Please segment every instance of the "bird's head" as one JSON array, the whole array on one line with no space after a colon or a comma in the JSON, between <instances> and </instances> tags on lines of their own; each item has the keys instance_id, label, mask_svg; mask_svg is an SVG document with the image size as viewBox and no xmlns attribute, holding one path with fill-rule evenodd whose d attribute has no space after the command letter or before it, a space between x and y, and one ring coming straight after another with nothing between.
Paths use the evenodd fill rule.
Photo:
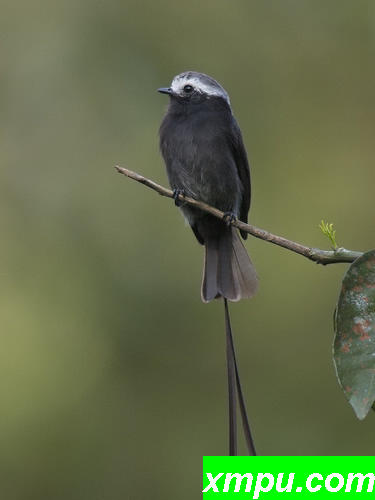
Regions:
<instances>
[{"instance_id":1,"label":"bird's head","mask_svg":"<svg viewBox=\"0 0 375 500\"><path fill-rule=\"evenodd\" d=\"M210 99L218 99L225 101L230 106L229 96L225 90L216 80L205 74L192 71L188 71L180 74L174 77L170 87L162 88L157 89L161 93L168 94L173 99L185 104L198 104Z\"/></svg>"}]
</instances>

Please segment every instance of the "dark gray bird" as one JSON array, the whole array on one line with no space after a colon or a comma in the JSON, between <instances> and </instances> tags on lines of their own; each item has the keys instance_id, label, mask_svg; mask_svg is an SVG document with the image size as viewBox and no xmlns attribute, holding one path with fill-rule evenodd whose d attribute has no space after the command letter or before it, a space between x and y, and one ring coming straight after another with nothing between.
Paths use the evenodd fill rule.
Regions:
<instances>
[{"instance_id":1,"label":"dark gray bird","mask_svg":"<svg viewBox=\"0 0 375 500\"><path fill-rule=\"evenodd\" d=\"M240 221L247 222L251 196L249 164L240 129L232 113L228 94L218 82L205 74L189 71L176 76L169 88L161 88L157 90L170 96L169 106L160 128L160 149L166 164L170 185L174 191L176 202L178 194L183 194L211 205L226 213L226 220L220 220L193 207L181 205L181 210L189 223L198 241L205 246L205 256L201 296L204 303L219 297L234 301L253 296L257 288L257 276L253 265L242 243L237 230L229 225L227 221L236 216ZM242 232L242 236L245 240L248 233Z\"/></svg>"}]
</instances>

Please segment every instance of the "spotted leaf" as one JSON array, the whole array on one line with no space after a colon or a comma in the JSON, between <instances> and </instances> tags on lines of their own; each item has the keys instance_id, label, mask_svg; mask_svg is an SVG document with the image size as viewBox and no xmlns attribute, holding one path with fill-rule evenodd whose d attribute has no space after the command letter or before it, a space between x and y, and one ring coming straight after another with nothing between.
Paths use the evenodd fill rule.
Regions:
<instances>
[{"instance_id":1,"label":"spotted leaf","mask_svg":"<svg viewBox=\"0 0 375 500\"><path fill-rule=\"evenodd\" d=\"M351 265L344 277L338 302L335 313L335 322L334 359L338 378L346 397L353 408L359 420L365 418L375 400L375 250L371 250L360 257Z\"/></svg>"}]
</instances>

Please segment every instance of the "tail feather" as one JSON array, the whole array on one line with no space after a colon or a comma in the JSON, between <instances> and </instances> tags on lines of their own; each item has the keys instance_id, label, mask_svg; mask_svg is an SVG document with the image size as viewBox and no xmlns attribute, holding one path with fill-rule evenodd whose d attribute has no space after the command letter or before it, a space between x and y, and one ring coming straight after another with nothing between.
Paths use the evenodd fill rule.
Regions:
<instances>
[{"instance_id":1,"label":"tail feather","mask_svg":"<svg viewBox=\"0 0 375 500\"><path fill-rule=\"evenodd\" d=\"M226 228L216 236L207 239L205 243L205 260L201 295L204 302L208 302L217 297L221 296L231 301L237 301L243 298L250 298L255 294L258 286L258 281L255 269L245 249L235 228Z\"/></svg>"},{"instance_id":2,"label":"tail feather","mask_svg":"<svg viewBox=\"0 0 375 500\"><path fill-rule=\"evenodd\" d=\"M201 295L203 302L208 302L212 300L217 297L218 293L217 280L217 276L219 261L219 252L218 241L213 238L208 240L205 244L205 254L202 286Z\"/></svg>"}]
</instances>

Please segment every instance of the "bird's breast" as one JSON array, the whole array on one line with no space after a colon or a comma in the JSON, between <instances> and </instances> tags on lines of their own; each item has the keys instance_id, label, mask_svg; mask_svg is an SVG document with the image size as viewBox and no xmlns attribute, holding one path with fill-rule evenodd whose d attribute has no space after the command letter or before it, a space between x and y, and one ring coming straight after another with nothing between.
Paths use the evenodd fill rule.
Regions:
<instances>
[{"instance_id":1,"label":"bird's breast","mask_svg":"<svg viewBox=\"0 0 375 500\"><path fill-rule=\"evenodd\" d=\"M169 180L173 189L183 189L187 195L205 202L225 211L237 211L241 197L241 187L235 163L226 133L225 125L211 116L182 117L178 119L170 119L161 130L161 149L166 163Z\"/></svg>"}]
</instances>

